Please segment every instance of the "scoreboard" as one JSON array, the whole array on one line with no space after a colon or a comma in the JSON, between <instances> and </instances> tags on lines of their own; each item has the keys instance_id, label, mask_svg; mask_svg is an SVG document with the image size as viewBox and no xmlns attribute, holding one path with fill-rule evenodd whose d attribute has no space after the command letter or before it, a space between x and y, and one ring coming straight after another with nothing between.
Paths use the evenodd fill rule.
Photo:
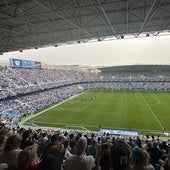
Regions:
<instances>
[{"instance_id":1,"label":"scoreboard","mask_svg":"<svg viewBox=\"0 0 170 170\"><path fill-rule=\"evenodd\" d=\"M41 68L41 62L33 61L29 60L15 59L10 58L10 61L11 67L15 67L26 68Z\"/></svg>"}]
</instances>

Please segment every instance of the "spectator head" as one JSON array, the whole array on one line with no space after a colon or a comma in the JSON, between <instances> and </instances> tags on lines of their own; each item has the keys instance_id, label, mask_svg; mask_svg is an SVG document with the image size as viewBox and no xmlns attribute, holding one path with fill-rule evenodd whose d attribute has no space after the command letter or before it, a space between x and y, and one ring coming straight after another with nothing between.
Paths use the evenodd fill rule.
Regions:
<instances>
[{"instance_id":1,"label":"spectator head","mask_svg":"<svg viewBox=\"0 0 170 170\"><path fill-rule=\"evenodd\" d=\"M12 135L10 136L9 136L5 143L4 150L5 151L7 151L18 148L20 146L21 140L21 136L17 135Z\"/></svg>"},{"instance_id":2,"label":"spectator head","mask_svg":"<svg viewBox=\"0 0 170 170\"><path fill-rule=\"evenodd\" d=\"M116 141L118 142L114 143L111 149L111 160L112 166L114 170L125 170L129 168L129 158L131 150L129 145L124 141L120 140L121 141Z\"/></svg>"},{"instance_id":3,"label":"spectator head","mask_svg":"<svg viewBox=\"0 0 170 170\"><path fill-rule=\"evenodd\" d=\"M70 139L74 138L74 134L72 133L69 135Z\"/></svg>"},{"instance_id":4,"label":"spectator head","mask_svg":"<svg viewBox=\"0 0 170 170\"><path fill-rule=\"evenodd\" d=\"M56 157L58 154L58 153L62 153L64 150L64 145L60 143L57 144L52 146L48 154Z\"/></svg>"},{"instance_id":5,"label":"spectator head","mask_svg":"<svg viewBox=\"0 0 170 170\"><path fill-rule=\"evenodd\" d=\"M145 159L144 155L143 150L136 146L136 148L135 146L133 150L132 151L132 156L131 154L132 158L132 161L133 165L138 166L144 166L145 160Z\"/></svg>"},{"instance_id":6,"label":"spectator head","mask_svg":"<svg viewBox=\"0 0 170 170\"><path fill-rule=\"evenodd\" d=\"M87 139L84 137L80 137L78 141L77 140L76 148L77 154L81 154L84 153L85 150L87 146Z\"/></svg>"},{"instance_id":7,"label":"spectator head","mask_svg":"<svg viewBox=\"0 0 170 170\"><path fill-rule=\"evenodd\" d=\"M158 144L157 146L157 142L154 141L153 144L153 148L157 148Z\"/></svg>"},{"instance_id":8,"label":"spectator head","mask_svg":"<svg viewBox=\"0 0 170 170\"><path fill-rule=\"evenodd\" d=\"M54 143L56 143L59 139L59 135L57 134L53 134L51 138L51 142Z\"/></svg>"},{"instance_id":9,"label":"spectator head","mask_svg":"<svg viewBox=\"0 0 170 170\"><path fill-rule=\"evenodd\" d=\"M69 141L71 142L69 143L71 148L75 147L76 145L76 140L77 139L73 138Z\"/></svg>"},{"instance_id":10,"label":"spectator head","mask_svg":"<svg viewBox=\"0 0 170 170\"><path fill-rule=\"evenodd\" d=\"M21 170L25 170L29 169L29 168L32 164L34 162L37 160L38 162L38 159L37 150L35 145L32 145L27 147L19 153L18 158L18 169Z\"/></svg>"},{"instance_id":11,"label":"spectator head","mask_svg":"<svg viewBox=\"0 0 170 170\"><path fill-rule=\"evenodd\" d=\"M24 131L27 131L23 128L19 128L21 129L18 129L18 133L21 135L22 135Z\"/></svg>"},{"instance_id":12,"label":"spectator head","mask_svg":"<svg viewBox=\"0 0 170 170\"><path fill-rule=\"evenodd\" d=\"M10 133L9 134L9 129L5 127L2 127L0 130L0 135L3 136L4 136L5 140L9 137Z\"/></svg>"},{"instance_id":13,"label":"spectator head","mask_svg":"<svg viewBox=\"0 0 170 170\"><path fill-rule=\"evenodd\" d=\"M96 146L97 145L97 141L98 140L94 139L92 141L92 146Z\"/></svg>"},{"instance_id":14,"label":"spectator head","mask_svg":"<svg viewBox=\"0 0 170 170\"><path fill-rule=\"evenodd\" d=\"M145 150L143 150L144 158L144 165L147 166L148 165L150 160L150 156L148 152Z\"/></svg>"},{"instance_id":15,"label":"spectator head","mask_svg":"<svg viewBox=\"0 0 170 170\"><path fill-rule=\"evenodd\" d=\"M31 134L32 133L28 130L27 130L23 132L22 136L23 140L25 140L29 138Z\"/></svg>"},{"instance_id":16,"label":"spectator head","mask_svg":"<svg viewBox=\"0 0 170 170\"><path fill-rule=\"evenodd\" d=\"M5 127L5 124L1 122L0 123L0 127Z\"/></svg>"},{"instance_id":17,"label":"spectator head","mask_svg":"<svg viewBox=\"0 0 170 170\"><path fill-rule=\"evenodd\" d=\"M46 137L47 135L48 134L44 132L43 134L42 132L42 138Z\"/></svg>"}]
</instances>

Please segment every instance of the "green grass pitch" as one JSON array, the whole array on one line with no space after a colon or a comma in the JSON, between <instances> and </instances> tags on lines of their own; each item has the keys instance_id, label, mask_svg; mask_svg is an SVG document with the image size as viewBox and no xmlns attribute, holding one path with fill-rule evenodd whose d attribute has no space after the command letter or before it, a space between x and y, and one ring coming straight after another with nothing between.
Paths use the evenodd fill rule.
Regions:
<instances>
[{"instance_id":1,"label":"green grass pitch","mask_svg":"<svg viewBox=\"0 0 170 170\"><path fill-rule=\"evenodd\" d=\"M40 126L55 127L65 128L66 125L70 126L81 126L86 128L92 130L98 131L100 126L107 129L120 129L129 130L129 129L141 132L143 133L148 132L166 132L170 131L170 92L143 92L137 91L133 92L121 91L86 91L54 107L43 112L28 120L27 122L33 123Z\"/></svg>"}]
</instances>

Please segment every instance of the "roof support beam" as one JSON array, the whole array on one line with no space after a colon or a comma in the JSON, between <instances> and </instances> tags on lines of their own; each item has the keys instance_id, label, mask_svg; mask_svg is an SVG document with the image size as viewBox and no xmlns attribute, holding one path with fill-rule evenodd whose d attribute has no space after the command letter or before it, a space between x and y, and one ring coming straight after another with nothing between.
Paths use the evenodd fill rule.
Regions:
<instances>
[{"instance_id":1,"label":"roof support beam","mask_svg":"<svg viewBox=\"0 0 170 170\"><path fill-rule=\"evenodd\" d=\"M117 34L113 26L112 27L112 23L111 23L109 18L106 13L105 10L102 5L101 5L99 0L97 0L98 4L100 4L100 6L99 6L106 20L107 21L110 28L115 37L118 38L117 35Z\"/></svg>"},{"instance_id":2,"label":"roof support beam","mask_svg":"<svg viewBox=\"0 0 170 170\"><path fill-rule=\"evenodd\" d=\"M35 3L41 6L46 9L52 13L56 15L68 23L77 28L83 32L89 35L90 37L88 38L96 38L92 35L94 34L92 34L86 30L82 28L74 23L70 21L66 18L59 14L55 11L52 10L47 6L43 4L37 0L33 0Z\"/></svg>"},{"instance_id":3,"label":"roof support beam","mask_svg":"<svg viewBox=\"0 0 170 170\"><path fill-rule=\"evenodd\" d=\"M126 31L129 32L129 1L127 1L126 4Z\"/></svg>"},{"instance_id":4,"label":"roof support beam","mask_svg":"<svg viewBox=\"0 0 170 170\"><path fill-rule=\"evenodd\" d=\"M141 26L138 32L137 36L141 33L146 23L150 16L155 5L158 0L154 0L154 1L151 6L144 20L144 21Z\"/></svg>"}]
</instances>

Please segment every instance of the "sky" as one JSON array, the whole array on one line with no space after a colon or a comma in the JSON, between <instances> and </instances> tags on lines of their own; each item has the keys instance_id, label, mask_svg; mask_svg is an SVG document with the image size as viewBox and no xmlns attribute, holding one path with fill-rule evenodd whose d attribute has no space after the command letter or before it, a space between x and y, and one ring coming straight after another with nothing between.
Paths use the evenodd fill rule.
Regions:
<instances>
[{"instance_id":1,"label":"sky","mask_svg":"<svg viewBox=\"0 0 170 170\"><path fill-rule=\"evenodd\" d=\"M140 38L127 39L104 41L98 42L84 43L69 45L64 45L56 47L50 47L35 49L25 50L24 49L22 53L18 51L5 53L2 55L0 55L0 60L9 60L9 58L21 58L19 59L38 61L48 64L57 65L76 65L74 64L93 66L112 66L144 64L170 64L170 35L165 36L159 36Z\"/></svg>"}]
</instances>

